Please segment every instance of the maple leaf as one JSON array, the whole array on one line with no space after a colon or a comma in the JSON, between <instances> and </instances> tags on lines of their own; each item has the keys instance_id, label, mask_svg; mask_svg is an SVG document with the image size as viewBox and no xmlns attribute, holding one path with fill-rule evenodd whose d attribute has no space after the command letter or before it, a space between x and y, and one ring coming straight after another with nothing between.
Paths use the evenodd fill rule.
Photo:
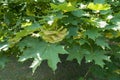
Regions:
<instances>
[{"instance_id":1,"label":"maple leaf","mask_svg":"<svg viewBox=\"0 0 120 80\"><path fill-rule=\"evenodd\" d=\"M108 44L104 38L97 38L95 42L98 46L101 46L104 50L105 48L106 46L109 50L110 48Z\"/></svg>"},{"instance_id":2,"label":"maple leaf","mask_svg":"<svg viewBox=\"0 0 120 80\"><path fill-rule=\"evenodd\" d=\"M41 61L46 60L48 60L48 63L49 67L50 67L55 71L57 67L57 63L61 61L60 60L58 56L58 54L63 54L67 53L67 52L62 45L54 44L50 44L39 40L38 38L27 37L21 41L18 45L19 49L24 53L20 56L19 61L24 61L30 58L34 58L34 60L31 66L29 67L33 68L33 72L35 71L37 67L41 64Z\"/></svg>"},{"instance_id":3,"label":"maple leaf","mask_svg":"<svg viewBox=\"0 0 120 80\"><path fill-rule=\"evenodd\" d=\"M96 51L92 53L85 56L87 62L92 62L94 59L95 63L95 64L100 65L102 68L104 65L103 59L104 60L110 61L110 57L105 55L104 52L105 51L96 50Z\"/></svg>"},{"instance_id":4,"label":"maple leaf","mask_svg":"<svg viewBox=\"0 0 120 80\"><path fill-rule=\"evenodd\" d=\"M32 72L34 73L37 68L41 63L41 59L35 58L34 59L30 67L31 69L32 67Z\"/></svg>"},{"instance_id":5,"label":"maple leaf","mask_svg":"<svg viewBox=\"0 0 120 80\"><path fill-rule=\"evenodd\" d=\"M73 46L68 49L69 54L70 53L67 59L68 60L70 60L77 59L77 60L80 65L81 61L86 54L89 54L89 51L80 47L79 45L75 45L77 46Z\"/></svg>"},{"instance_id":6,"label":"maple leaf","mask_svg":"<svg viewBox=\"0 0 120 80\"><path fill-rule=\"evenodd\" d=\"M86 36L87 34L88 38L93 39L94 40L100 36L102 35L97 31L99 30L96 29L90 29L86 31L85 34Z\"/></svg>"},{"instance_id":7,"label":"maple leaf","mask_svg":"<svg viewBox=\"0 0 120 80\"><path fill-rule=\"evenodd\" d=\"M39 23L35 22L36 23L31 23L31 25L29 24L30 25L27 24L25 28L24 29L24 30L19 31L21 32L17 32L15 37L14 38L10 38L9 40L9 44L12 46L16 45L14 44L17 43L24 37L28 35L33 33L35 31L39 30L40 26L41 27ZM24 24L24 26L25 26L25 25Z\"/></svg>"}]
</instances>

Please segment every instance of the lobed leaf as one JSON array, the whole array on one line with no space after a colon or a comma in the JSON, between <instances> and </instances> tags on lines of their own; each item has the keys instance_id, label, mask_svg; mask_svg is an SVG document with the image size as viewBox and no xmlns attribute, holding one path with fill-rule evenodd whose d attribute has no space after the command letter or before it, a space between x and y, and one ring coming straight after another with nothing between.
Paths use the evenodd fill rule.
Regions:
<instances>
[{"instance_id":1,"label":"lobed leaf","mask_svg":"<svg viewBox=\"0 0 120 80\"><path fill-rule=\"evenodd\" d=\"M46 60L48 61L48 65L55 71L57 67L57 63L61 61L60 60L58 56L58 54L63 54L67 53L67 52L62 45L55 44L51 44L41 41L37 38L37 39L31 37L27 37L21 41L18 45L19 49L24 53L20 56L19 61L24 61L30 58L34 58L34 60L31 66L32 69L33 67L33 73L39 65L40 65L41 61Z\"/></svg>"}]
</instances>

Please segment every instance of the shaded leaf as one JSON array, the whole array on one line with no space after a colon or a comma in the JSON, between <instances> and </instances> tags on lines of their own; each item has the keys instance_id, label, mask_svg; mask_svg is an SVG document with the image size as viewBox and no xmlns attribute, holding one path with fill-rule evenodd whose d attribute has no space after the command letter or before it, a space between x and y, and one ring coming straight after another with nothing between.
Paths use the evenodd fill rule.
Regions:
<instances>
[{"instance_id":1,"label":"shaded leaf","mask_svg":"<svg viewBox=\"0 0 120 80\"><path fill-rule=\"evenodd\" d=\"M109 56L107 56L103 53L105 52L103 51L98 50L98 52L96 49L96 51L92 53L85 56L87 62L90 62L95 61L95 64L100 65L102 67L103 67L105 63L104 64L103 60L111 61L110 60Z\"/></svg>"},{"instance_id":2,"label":"shaded leaf","mask_svg":"<svg viewBox=\"0 0 120 80\"><path fill-rule=\"evenodd\" d=\"M77 17L80 17L84 16L85 12L82 10L76 10L72 12L73 15Z\"/></svg>"},{"instance_id":3,"label":"shaded leaf","mask_svg":"<svg viewBox=\"0 0 120 80\"><path fill-rule=\"evenodd\" d=\"M101 46L104 50L106 46L108 48L110 49L109 45L108 44L104 38L97 38L95 42L98 46Z\"/></svg>"},{"instance_id":4,"label":"shaded leaf","mask_svg":"<svg viewBox=\"0 0 120 80\"><path fill-rule=\"evenodd\" d=\"M80 45L84 45L85 43L89 44L89 42L88 41L84 39L80 39L79 41Z\"/></svg>"},{"instance_id":5,"label":"shaded leaf","mask_svg":"<svg viewBox=\"0 0 120 80\"><path fill-rule=\"evenodd\" d=\"M69 31L69 34L67 36L68 38L72 36L77 36L78 28L76 27L70 27L68 31Z\"/></svg>"},{"instance_id":6,"label":"shaded leaf","mask_svg":"<svg viewBox=\"0 0 120 80\"><path fill-rule=\"evenodd\" d=\"M24 28L24 30L22 30L19 32L17 32L14 38L10 38L9 41L10 44L13 45L18 42L24 37L28 35L33 33L34 31L39 30L41 26L40 27L39 23L33 23L33 24L29 26Z\"/></svg>"},{"instance_id":7,"label":"shaded leaf","mask_svg":"<svg viewBox=\"0 0 120 80\"><path fill-rule=\"evenodd\" d=\"M80 65L81 61L86 54L89 54L89 51L80 47L81 46L76 45L75 46L71 46L73 47L68 48L68 52L70 53L67 59L68 60L70 60L77 59L77 60Z\"/></svg>"},{"instance_id":8,"label":"shaded leaf","mask_svg":"<svg viewBox=\"0 0 120 80\"><path fill-rule=\"evenodd\" d=\"M96 29L90 29L86 31L85 34L86 36L87 34L88 38L93 39L94 40L100 36L102 35L97 31L99 30Z\"/></svg>"},{"instance_id":9,"label":"shaded leaf","mask_svg":"<svg viewBox=\"0 0 120 80\"><path fill-rule=\"evenodd\" d=\"M104 4L105 2L105 0L94 0L94 3L99 3Z\"/></svg>"}]
</instances>

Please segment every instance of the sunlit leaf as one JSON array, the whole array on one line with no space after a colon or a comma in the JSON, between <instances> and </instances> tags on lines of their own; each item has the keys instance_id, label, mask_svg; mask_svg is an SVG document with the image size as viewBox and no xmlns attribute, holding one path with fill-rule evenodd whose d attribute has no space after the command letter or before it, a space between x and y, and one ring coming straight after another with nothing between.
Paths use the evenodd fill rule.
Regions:
<instances>
[{"instance_id":1,"label":"sunlit leaf","mask_svg":"<svg viewBox=\"0 0 120 80\"><path fill-rule=\"evenodd\" d=\"M73 11L77 9L71 2L67 3L64 3L57 5L51 3L51 7L54 9L61 10L65 12Z\"/></svg>"},{"instance_id":2,"label":"sunlit leaf","mask_svg":"<svg viewBox=\"0 0 120 80\"><path fill-rule=\"evenodd\" d=\"M56 43L61 41L66 37L67 33L68 33L66 27L64 30L62 27L58 30L47 30L41 29L40 35L44 41L45 40L47 42L52 43Z\"/></svg>"},{"instance_id":3,"label":"sunlit leaf","mask_svg":"<svg viewBox=\"0 0 120 80\"><path fill-rule=\"evenodd\" d=\"M110 5L108 4L103 4L95 3L97 4L91 3L89 3L87 7L88 8L92 10L106 10L110 9Z\"/></svg>"},{"instance_id":4,"label":"sunlit leaf","mask_svg":"<svg viewBox=\"0 0 120 80\"><path fill-rule=\"evenodd\" d=\"M4 50L2 51L4 51L8 50L9 46L10 45L6 42L2 42L1 44L0 42L0 51Z\"/></svg>"}]
</instances>

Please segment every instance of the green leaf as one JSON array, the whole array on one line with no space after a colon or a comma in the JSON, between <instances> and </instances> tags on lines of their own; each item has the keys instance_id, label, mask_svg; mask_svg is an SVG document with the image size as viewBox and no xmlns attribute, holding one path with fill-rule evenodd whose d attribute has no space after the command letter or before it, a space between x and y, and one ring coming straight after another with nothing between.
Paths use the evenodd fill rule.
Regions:
<instances>
[{"instance_id":1,"label":"green leaf","mask_svg":"<svg viewBox=\"0 0 120 80\"><path fill-rule=\"evenodd\" d=\"M76 10L72 12L73 15L77 17L80 17L84 16L85 12L82 10Z\"/></svg>"},{"instance_id":2,"label":"green leaf","mask_svg":"<svg viewBox=\"0 0 120 80\"><path fill-rule=\"evenodd\" d=\"M108 25L104 28L107 29L113 29L117 27L117 25Z\"/></svg>"},{"instance_id":3,"label":"green leaf","mask_svg":"<svg viewBox=\"0 0 120 80\"><path fill-rule=\"evenodd\" d=\"M102 4L96 3L98 4L90 3L89 3L87 7L88 8L92 10L106 10L110 9L110 5L108 4Z\"/></svg>"},{"instance_id":4,"label":"green leaf","mask_svg":"<svg viewBox=\"0 0 120 80\"><path fill-rule=\"evenodd\" d=\"M67 3L66 2L56 5L52 3L50 4L52 8L56 10L60 10L66 12L73 11L77 9L74 5L73 3L69 2Z\"/></svg>"},{"instance_id":5,"label":"green leaf","mask_svg":"<svg viewBox=\"0 0 120 80\"><path fill-rule=\"evenodd\" d=\"M65 50L64 51L64 47L60 45L55 44L51 44L40 41L38 38L36 38L27 37L21 41L18 45L19 49L24 53L20 56L19 61L24 61L30 58L34 58L34 60L31 66L32 69L33 67L33 72L34 72L36 68L40 65L41 61L46 60L48 60L48 65L54 70L56 70L57 66L57 63L60 62L58 55L59 54L64 54L68 52Z\"/></svg>"},{"instance_id":6,"label":"green leaf","mask_svg":"<svg viewBox=\"0 0 120 80\"><path fill-rule=\"evenodd\" d=\"M32 67L32 72L34 73L37 68L41 63L42 62L41 59L35 58L34 59L30 67L31 69Z\"/></svg>"},{"instance_id":7,"label":"green leaf","mask_svg":"<svg viewBox=\"0 0 120 80\"><path fill-rule=\"evenodd\" d=\"M62 3L66 1L64 0L57 0Z\"/></svg>"},{"instance_id":8,"label":"green leaf","mask_svg":"<svg viewBox=\"0 0 120 80\"><path fill-rule=\"evenodd\" d=\"M1 43L0 44L0 51L4 50L2 51L4 51L8 50L9 44L7 42L3 42Z\"/></svg>"},{"instance_id":9,"label":"green leaf","mask_svg":"<svg viewBox=\"0 0 120 80\"><path fill-rule=\"evenodd\" d=\"M92 53L85 56L87 62L92 62L94 59L95 63L95 64L100 65L102 67L103 67L105 63L102 61L104 60L110 61L110 59L108 55L107 57L104 53L104 51L97 50Z\"/></svg>"},{"instance_id":10,"label":"green leaf","mask_svg":"<svg viewBox=\"0 0 120 80\"><path fill-rule=\"evenodd\" d=\"M70 53L67 59L68 60L70 60L77 59L77 60L80 65L81 61L86 54L89 54L89 51L80 47L79 45L74 45L76 46L73 46L69 48L68 49L69 54Z\"/></svg>"},{"instance_id":11,"label":"green leaf","mask_svg":"<svg viewBox=\"0 0 120 80\"><path fill-rule=\"evenodd\" d=\"M97 38L95 42L96 44L104 49L105 49L105 47L109 49L110 49L109 45L108 44L104 38Z\"/></svg>"},{"instance_id":12,"label":"green leaf","mask_svg":"<svg viewBox=\"0 0 120 80\"><path fill-rule=\"evenodd\" d=\"M114 45L110 46L111 48L112 55L116 57L118 59L120 59L120 47L117 47L120 45L118 44L119 45Z\"/></svg>"},{"instance_id":13,"label":"green leaf","mask_svg":"<svg viewBox=\"0 0 120 80\"><path fill-rule=\"evenodd\" d=\"M82 77L80 77L79 80L84 80L84 78Z\"/></svg>"},{"instance_id":14,"label":"green leaf","mask_svg":"<svg viewBox=\"0 0 120 80\"><path fill-rule=\"evenodd\" d=\"M111 22L115 25L117 25L112 29L116 31L119 30L120 32L120 17L119 16L115 16L115 17L111 19Z\"/></svg>"},{"instance_id":15,"label":"green leaf","mask_svg":"<svg viewBox=\"0 0 120 80\"><path fill-rule=\"evenodd\" d=\"M106 71L101 67L97 65L95 65L91 67L91 71L94 76L97 76L98 79L102 80L106 79L103 77L106 75ZM93 80L94 80L94 79L93 78Z\"/></svg>"},{"instance_id":16,"label":"green leaf","mask_svg":"<svg viewBox=\"0 0 120 80\"><path fill-rule=\"evenodd\" d=\"M84 34L88 36L88 38L93 39L94 40L100 36L102 35L98 32L98 29L90 29L88 30L87 30Z\"/></svg>"},{"instance_id":17,"label":"green leaf","mask_svg":"<svg viewBox=\"0 0 120 80\"><path fill-rule=\"evenodd\" d=\"M105 2L105 0L94 0L94 3L99 3L104 4Z\"/></svg>"},{"instance_id":18,"label":"green leaf","mask_svg":"<svg viewBox=\"0 0 120 80\"><path fill-rule=\"evenodd\" d=\"M111 22L114 24L118 24L116 23L120 22L120 19L116 17L115 17L111 19Z\"/></svg>"},{"instance_id":19,"label":"green leaf","mask_svg":"<svg viewBox=\"0 0 120 80\"><path fill-rule=\"evenodd\" d=\"M84 45L85 43L89 44L90 43L86 40L81 38L79 41L80 46L81 45Z\"/></svg>"},{"instance_id":20,"label":"green leaf","mask_svg":"<svg viewBox=\"0 0 120 80\"><path fill-rule=\"evenodd\" d=\"M41 26L40 27L39 23L35 22L37 23L34 23L31 25L24 28L24 30L22 30L19 32L17 32L14 38L10 38L9 41L9 42L12 46L16 43L18 42L24 37L28 35L33 33L34 31L39 30Z\"/></svg>"},{"instance_id":21,"label":"green leaf","mask_svg":"<svg viewBox=\"0 0 120 80\"><path fill-rule=\"evenodd\" d=\"M69 31L69 34L66 36L69 38L72 36L77 36L78 34L77 35L78 29L77 27L70 27L68 31Z\"/></svg>"},{"instance_id":22,"label":"green leaf","mask_svg":"<svg viewBox=\"0 0 120 80\"><path fill-rule=\"evenodd\" d=\"M100 14L104 15L111 14L112 10L111 12L111 9L107 10L102 10L101 9Z\"/></svg>"}]
</instances>

